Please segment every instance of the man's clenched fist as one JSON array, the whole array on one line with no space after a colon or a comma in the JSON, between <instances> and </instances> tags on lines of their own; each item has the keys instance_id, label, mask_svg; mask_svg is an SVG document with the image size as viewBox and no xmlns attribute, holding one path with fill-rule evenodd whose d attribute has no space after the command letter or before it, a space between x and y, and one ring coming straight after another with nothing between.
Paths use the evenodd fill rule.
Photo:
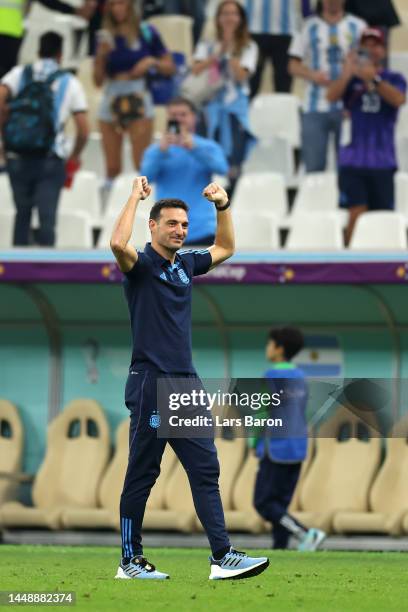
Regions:
<instances>
[{"instance_id":1,"label":"man's clenched fist","mask_svg":"<svg viewBox=\"0 0 408 612\"><path fill-rule=\"evenodd\" d=\"M148 178L144 176L142 177L138 177L134 180L132 190L132 195L136 196L139 200L144 200L150 196L152 190L148 182Z\"/></svg>"},{"instance_id":2,"label":"man's clenched fist","mask_svg":"<svg viewBox=\"0 0 408 612\"><path fill-rule=\"evenodd\" d=\"M209 201L221 206L227 204L228 200L228 196L226 192L222 187L215 183L211 183L203 190L203 196Z\"/></svg>"}]
</instances>

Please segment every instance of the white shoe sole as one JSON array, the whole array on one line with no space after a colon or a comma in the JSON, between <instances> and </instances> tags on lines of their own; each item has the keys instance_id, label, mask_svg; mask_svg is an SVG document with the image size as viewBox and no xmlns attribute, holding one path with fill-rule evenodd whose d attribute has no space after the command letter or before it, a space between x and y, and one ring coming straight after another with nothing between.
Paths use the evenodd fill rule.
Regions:
<instances>
[{"instance_id":1,"label":"white shoe sole","mask_svg":"<svg viewBox=\"0 0 408 612\"><path fill-rule=\"evenodd\" d=\"M269 561L268 559L265 561L261 561L254 565L249 568L241 569L224 569L217 565L211 565L211 571L209 579L212 580L242 579L252 577L257 575L264 571L269 565Z\"/></svg>"},{"instance_id":2,"label":"white shoe sole","mask_svg":"<svg viewBox=\"0 0 408 612\"><path fill-rule=\"evenodd\" d=\"M131 579L129 575L128 577L120 566L117 571L117 574L115 575L115 579Z\"/></svg>"}]
</instances>

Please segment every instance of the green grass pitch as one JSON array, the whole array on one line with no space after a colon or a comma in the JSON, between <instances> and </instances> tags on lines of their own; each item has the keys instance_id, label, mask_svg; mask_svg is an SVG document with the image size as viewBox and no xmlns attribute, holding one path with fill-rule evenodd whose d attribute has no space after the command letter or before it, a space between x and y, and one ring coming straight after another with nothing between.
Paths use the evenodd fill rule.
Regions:
<instances>
[{"instance_id":1,"label":"green grass pitch","mask_svg":"<svg viewBox=\"0 0 408 612\"><path fill-rule=\"evenodd\" d=\"M238 610L263 612L269 610L280 612L293 611L329 612L400 611L406 609L407 579L407 559L403 553L318 552L312 553L256 551L256 554L268 554L271 565L262 575L245 580L213 582L208 580L209 566L207 559L208 551L204 549L148 549L145 555L162 570L171 574L171 580L161 582L113 580L118 564L118 550L112 548L74 547L16 546L2 545L0 549L0 590L21 591L76 591L77 602L73 610L111 610L117 612L126 610L179 612L188 611L201 611L212 612ZM24 606L36 609L45 606Z\"/></svg>"}]
</instances>

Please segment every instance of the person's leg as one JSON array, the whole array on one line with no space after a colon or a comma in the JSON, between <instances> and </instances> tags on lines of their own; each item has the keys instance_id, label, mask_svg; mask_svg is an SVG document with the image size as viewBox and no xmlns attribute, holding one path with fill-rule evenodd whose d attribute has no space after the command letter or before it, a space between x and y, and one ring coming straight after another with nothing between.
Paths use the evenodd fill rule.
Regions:
<instances>
[{"instance_id":1,"label":"person's leg","mask_svg":"<svg viewBox=\"0 0 408 612\"><path fill-rule=\"evenodd\" d=\"M196 45L200 38L203 28L205 21L205 5L206 3L201 0L184 0L185 7L183 12L189 15L193 18L193 37L194 45Z\"/></svg>"},{"instance_id":2,"label":"person's leg","mask_svg":"<svg viewBox=\"0 0 408 612\"><path fill-rule=\"evenodd\" d=\"M368 198L367 187L365 179L364 172L358 169L346 167L341 167L339 170L340 206L349 210L349 219L345 234L345 245L349 245L354 228L358 218L362 214L368 210Z\"/></svg>"},{"instance_id":3,"label":"person's leg","mask_svg":"<svg viewBox=\"0 0 408 612\"><path fill-rule=\"evenodd\" d=\"M292 77L289 73L288 67L289 61L288 51L291 43L291 36L287 35L271 35L272 54L271 57L274 69L274 83L276 92L290 93L292 86Z\"/></svg>"},{"instance_id":4,"label":"person's leg","mask_svg":"<svg viewBox=\"0 0 408 612\"><path fill-rule=\"evenodd\" d=\"M168 440L186 471L190 484L194 503L197 514L206 532L214 559L220 559L230 550L230 541L226 530L223 510L218 483L220 469L214 440L209 438L195 439L184 438Z\"/></svg>"},{"instance_id":5,"label":"person's leg","mask_svg":"<svg viewBox=\"0 0 408 612\"><path fill-rule=\"evenodd\" d=\"M242 166L246 154L249 136L245 129L236 116L230 113L229 117L232 142L232 154L228 157L229 169L228 175L229 179L229 183L227 191L230 199L232 198L236 184L241 174Z\"/></svg>"},{"instance_id":6,"label":"person's leg","mask_svg":"<svg viewBox=\"0 0 408 612\"><path fill-rule=\"evenodd\" d=\"M302 117L302 155L305 167L307 173L316 172L321 172L326 169L327 157L327 153L329 134L328 113L311 112L309 113L304 113Z\"/></svg>"},{"instance_id":7,"label":"person's leg","mask_svg":"<svg viewBox=\"0 0 408 612\"><path fill-rule=\"evenodd\" d=\"M343 111L334 111L330 113L330 129L334 136L335 147L336 161L338 158L338 154L340 146L341 132L342 128L343 116Z\"/></svg>"},{"instance_id":8,"label":"person's leg","mask_svg":"<svg viewBox=\"0 0 408 612\"><path fill-rule=\"evenodd\" d=\"M1 51L0 56L0 79L15 66L16 66L18 57L19 50L22 42L22 37L17 37L4 35L0 35L0 47Z\"/></svg>"},{"instance_id":9,"label":"person's leg","mask_svg":"<svg viewBox=\"0 0 408 612\"><path fill-rule=\"evenodd\" d=\"M258 63L255 72L251 78L250 81L251 98L255 96L258 92L261 84L262 78L266 60L268 56L268 48L270 35L264 34L253 34L252 37L257 44L259 53L258 58Z\"/></svg>"},{"instance_id":10,"label":"person's leg","mask_svg":"<svg viewBox=\"0 0 408 612\"><path fill-rule=\"evenodd\" d=\"M126 404L130 412L129 451L129 459L120 502L120 510L122 545L122 558L125 563L133 557L143 555L141 529L147 500L151 490L160 472L160 463L167 440L157 438L157 430L151 427L149 423L151 416L154 412L157 404L156 389L156 378L153 373L140 371L129 375L126 387Z\"/></svg>"},{"instance_id":11,"label":"person's leg","mask_svg":"<svg viewBox=\"0 0 408 612\"><path fill-rule=\"evenodd\" d=\"M153 132L153 119L139 119L139 120L132 122L129 127L128 132L132 147L133 162L135 169L139 169L143 155L144 150L149 146L152 140Z\"/></svg>"},{"instance_id":12,"label":"person's leg","mask_svg":"<svg viewBox=\"0 0 408 612\"><path fill-rule=\"evenodd\" d=\"M258 513L266 520L272 523L272 531L274 542L273 549L286 549L291 534L299 538L303 537L307 532L307 528L301 524L288 514L287 510L293 495L300 473L301 464L280 464L272 462L268 457L264 457L260 463L254 491L254 505Z\"/></svg>"},{"instance_id":13,"label":"person's leg","mask_svg":"<svg viewBox=\"0 0 408 612\"><path fill-rule=\"evenodd\" d=\"M123 138L122 133L118 131L113 123L109 123L104 121L100 121L99 124L102 137L102 143L105 157L106 171L106 177L111 180L121 173L122 166L122 144Z\"/></svg>"},{"instance_id":14,"label":"person's leg","mask_svg":"<svg viewBox=\"0 0 408 612\"><path fill-rule=\"evenodd\" d=\"M13 242L14 246L28 246L29 242L29 237L31 217L33 205L33 182L36 172L36 167L33 167L34 161L28 161L21 159L9 159L7 163L7 169L11 185L16 211Z\"/></svg>"},{"instance_id":15,"label":"person's leg","mask_svg":"<svg viewBox=\"0 0 408 612\"><path fill-rule=\"evenodd\" d=\"M38 241L40 246L49 247L55 245L55 229L57 208L61 190L65 180L65 165L63 160L55 157L40 160L39 164L38 175L35 182L33 193L33 206L38 209L40 228L39 226Z\"/></svg>"},{"instance_id":16,"label":"person's leg","mask_svg":"<svg viewBox=\"0 0 408 612\"><path fill-rule=\"evenodd\" d=\"M349 211L349 215L348 224L345 233L345 246L349 246L354 229L357 221L360 215L364 214L368 210L368 206L362 205L360 206L354 206L350 207Z\"/></svg>"},{"instance_id":17,"label":"person's leg","mask_svg":"<svg viewBox=\"0 0 408 612\"><path fill-rule=\"evenodd\" d=\"M395 170L391 169L380 169L378 170L368 170L366 173L367 178L368 202L368 206L369 210L395 210L395 184L394 180L395 174Z\"/></svg>"}]
</instances>

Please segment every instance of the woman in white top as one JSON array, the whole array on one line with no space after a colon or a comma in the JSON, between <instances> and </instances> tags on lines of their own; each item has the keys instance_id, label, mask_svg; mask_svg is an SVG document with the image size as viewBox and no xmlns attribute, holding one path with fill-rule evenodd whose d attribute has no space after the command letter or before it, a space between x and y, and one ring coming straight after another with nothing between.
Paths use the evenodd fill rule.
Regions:
<instances>
[{"instance_id":1,"label":"woman in white top","mask_svg":"<svg viewBox=\"0 0 408 612\"><path fill-rule=\"evenodd\" d=\"M216 42L203 41L198 44L194 54L193 74L199 74L209 68L214 76L216 72L222 81L222 86L216 95L205 107L204 111L207 129L207 136L219 142L223 148L230 165L231 190L238 177L242 163L255 140L249 130L249 78L254 72L257 66L258 50L256 43L251 40L248 29L246 12L240 3L232 0L224 0L218 7L215 18Z\"/></svg>"}]
</instances>

